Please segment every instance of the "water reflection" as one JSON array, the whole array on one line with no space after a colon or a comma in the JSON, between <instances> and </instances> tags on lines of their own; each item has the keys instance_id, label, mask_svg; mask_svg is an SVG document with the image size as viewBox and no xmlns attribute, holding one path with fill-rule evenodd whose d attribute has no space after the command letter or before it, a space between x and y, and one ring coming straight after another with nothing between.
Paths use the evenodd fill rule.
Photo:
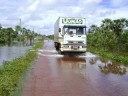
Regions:
<instances>
[{"instance_id":1,"label":"water reflection","mask_svg":"<svg viewBox=\"0 0 128 96\"><path fill-rule=\"evenodd\" d=\"M89 57L85 58L73 57L66 56L64 57L57 58L59 65L63 71L67 72L72 70L73 72L78 73L79 73L85 76L86 66L92 68L90 67L94 68L92 67L96 68L89 71L94 71L96 69L100 71L98 72L101 72L105 74L106 75L111 73L113 74L124 75L128 72L127 71L126 67L120 64L118 64L107 59L96 57Z\"/></svg>"},{"instance_id":2,"label":"water reflection","mask_svg":"<svg viewBox=\"0 0 128 96\"><path fill-rule=\"evenodd\" d=\"M90 58L89 61L90 64L92 65L96 64L99 68L102 73L107 74L111 73L115 74L122 75L126 74L127 70L126 72L126 67L122 65L118 64L116 64L116 63L111 61L107 59L101 58Z\"/></svg>"},{"instance_id":3,"label":"water reflection","mask_svg":"<svg viewBox=\"0 0 128 96\"><path fill-rule=\"evenodd\" d=\"M89 63L93 65L94 64L96 63L97 59L98 58L90 58Z\"/></svg>"},{"instance_id":4,"label":"water reflection","mask_svg":"<svg viewBox=\"0 0 128 96\"><path fill-rule=\"evenodd\" d=\"M81 75L85 76L86 63L84 62L86 61L85 58L69 57L60 57L62 58L57 58L58 63L62 71L66 72L70 73L68 72L73 72L77 74L81 74Z\"/></svg>"},{"instance_id":5,"label":"water reflection","mask_svg":"<svg viewBox=\"0 0 128 96\"><path fill-rule=\"evenodd\" d=\"M115 64L111 62L112 63L104 63L104 65L99 66L99 67L101 71L102 72L106 74L110 73L122 75L126 74L126 68L117 64Z\"/></svg>"}]
</instances>

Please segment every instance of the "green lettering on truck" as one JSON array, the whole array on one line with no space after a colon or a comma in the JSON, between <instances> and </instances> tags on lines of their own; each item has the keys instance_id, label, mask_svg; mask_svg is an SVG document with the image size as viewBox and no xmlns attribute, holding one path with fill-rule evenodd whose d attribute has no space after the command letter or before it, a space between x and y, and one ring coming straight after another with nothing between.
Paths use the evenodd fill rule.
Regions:
<instances>
[{"instance_id":1,"label":"green lettering on truck","mask_svg":"<svg viewBox=\"0 0 128 96\"><path fill-rule=\"evenodd\" d=\"M74 18L76 19L72 18L62 18L62 23L65 24L83 24L83 20L81 19Z\"/></svg>"}]
</instances>

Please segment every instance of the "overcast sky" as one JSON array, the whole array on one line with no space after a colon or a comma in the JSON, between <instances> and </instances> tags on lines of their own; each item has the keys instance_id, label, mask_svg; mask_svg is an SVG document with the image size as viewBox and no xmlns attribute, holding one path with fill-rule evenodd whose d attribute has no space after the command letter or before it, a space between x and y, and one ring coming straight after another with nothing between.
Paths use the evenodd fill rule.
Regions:
<instances>
[{"instance_id":1,"label":"overcast sky","mask_svg":"<svg viewBox=\"0 0 128 96\"><path fill-rule=\"evenodd\" d=\"M49 35L49 34L53 34L54 24L57 18L61 16L77 17L85 17L87 26L88 27L93 24L97 24L100 25L101 21L106 18L114 19L121 18L128 18L128 0L0 0L0 24L2 24L4 26L13 27L17 24L21 24L18 22L20 21L19 19L21 18L21 23L22 27L25 27L32 30L38 31L38 33Z\"/></svg>"}]
</instances>

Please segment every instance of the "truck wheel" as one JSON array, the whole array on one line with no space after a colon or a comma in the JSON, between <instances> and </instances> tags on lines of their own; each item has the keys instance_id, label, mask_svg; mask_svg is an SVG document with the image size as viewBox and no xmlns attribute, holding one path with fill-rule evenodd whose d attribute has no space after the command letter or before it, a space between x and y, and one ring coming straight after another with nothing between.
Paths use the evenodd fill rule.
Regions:
<instances>
[{"instance_id":1,"label":"truck wheel","mask_svg":"<svg viewBox=\"0 0 128 96\"><path fill-rule=\"evenodd\" d=\"M59 44L57 43L55 43L55 47L58 52L59 50Z\"/></svg>"},{"instance_id":2,"label":"truck wheel","mask_svg":"<svg viewBox=\"0 0 128 96\"><path fill-rule=\"evenodd\" d=\"M56 50L59 51L59 47L57 46L56 45Z\"/></svg>"}]
</instances>

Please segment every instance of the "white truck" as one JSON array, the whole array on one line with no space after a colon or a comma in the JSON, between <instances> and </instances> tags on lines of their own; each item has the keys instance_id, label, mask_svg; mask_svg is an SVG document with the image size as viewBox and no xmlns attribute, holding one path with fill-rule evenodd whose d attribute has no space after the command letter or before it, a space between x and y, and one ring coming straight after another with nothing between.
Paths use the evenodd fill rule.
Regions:
<instances>
[{"instance_id":1,"label":"white truck","mask_svg":"<svg viewBox=\"0 0 128 96\"><path fill-rule=\"evenodd\" d=\"M85 53L86 51L86 45L87 47L86 40L86 27L85 18L64 17L59 17L55 23L54 28L54 45L56 49L56 50L60 50L60 52L74 52Z\"/></svg>"}]
</instances>

